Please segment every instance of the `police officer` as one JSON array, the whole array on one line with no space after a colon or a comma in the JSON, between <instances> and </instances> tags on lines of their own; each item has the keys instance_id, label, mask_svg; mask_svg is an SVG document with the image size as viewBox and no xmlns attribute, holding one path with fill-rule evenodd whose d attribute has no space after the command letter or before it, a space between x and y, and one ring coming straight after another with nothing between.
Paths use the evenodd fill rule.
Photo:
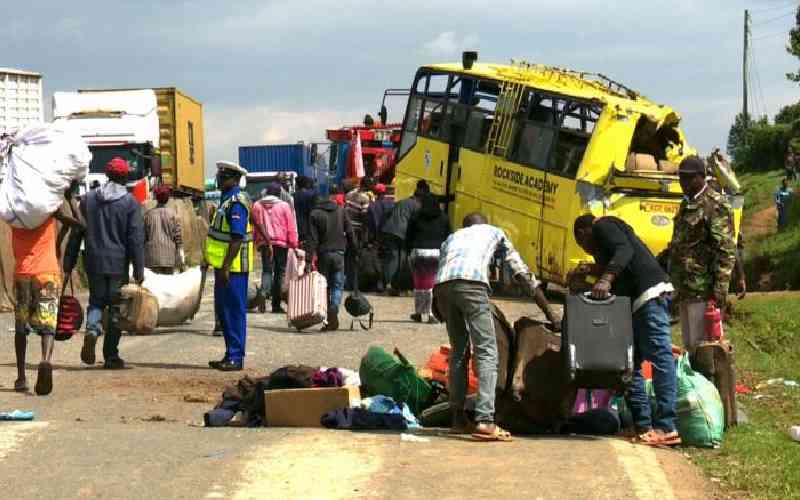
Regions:
<instances>
[{"instance_id":1,"label":"police officer","mask_svg":"<svg viewBox=\"0 0 800 500\"><path fill-rule=\"evenodd\" d=\"M715 190L707 182L705 164L698 156L690 156L683 160L679 167L679 178L684 197L674 221L674 231L669 250L671 281L676 288L678 302L680 306L682 337L685 348L691 351L704 340L704 314L707 303L713 300L721 309L725 308L730 282L736 259L736 243L734 237L733 214L726 197Z\"/></svg>"},{"instance_id":2,"label":"police officer","mask_svg":"<svg viewBox=\"0 0 800 500\"><path fill-rule=\"evenodd\" d=\"M236 163L221 161L217 163L217 182L221 192L220 204L210 225L206 242L206 257L208 264L215 269L215 310L222 325L226 348L225 356L219 361L210 361L208 366L223 371L238 371L242 369L245 355L248 275L253 265L253 231L250 222L250 201L246 193L242 192L239 187L240 178L248 172Z\"/></svg>"}]
</instances>

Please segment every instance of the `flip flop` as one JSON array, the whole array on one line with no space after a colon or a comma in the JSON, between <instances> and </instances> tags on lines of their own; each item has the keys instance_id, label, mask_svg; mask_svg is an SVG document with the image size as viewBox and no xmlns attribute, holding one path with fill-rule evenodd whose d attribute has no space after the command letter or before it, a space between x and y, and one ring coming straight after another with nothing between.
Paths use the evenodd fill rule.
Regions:
<instances>
[{"instance_id":1,"label":"flip flop","mask_svg":"<svg viewBox=\"0 0 800 500\"><path fill-rule=\"evenodd\" d=\"M481 429L486 429L487 425L485 424L478 424L476 428L476 432L472 433L472 437L478 441L489 442L509 442L513 440L511 434L495 424L491 424L491 432L482 432Z\"/></svg>"},{"instance_id":2,"label":"flip flop","mask_svg":"<svg viewBox=\"0 0 800 500\"><path fill-rule=\"evenodd\" d=\"M53 385L52 374L52 366L49 362L43 361L39 363L37 379L35 387L35 391L37 395L47 395L51 393Z\"/></svg>"}]
</instances>

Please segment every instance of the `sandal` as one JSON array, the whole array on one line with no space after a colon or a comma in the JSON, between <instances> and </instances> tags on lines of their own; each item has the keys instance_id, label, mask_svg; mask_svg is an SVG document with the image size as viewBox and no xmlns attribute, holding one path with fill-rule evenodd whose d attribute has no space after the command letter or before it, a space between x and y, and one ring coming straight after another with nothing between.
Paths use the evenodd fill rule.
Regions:
<instances>
[{"instance_id":1,"label":"sandal","mask_svg":"<svg viewBox=\"0 0 800 500\"><path fill-rule=\"evenodd\" d=\"M490 442L509 442L513 440L511 434L495 424L491 423L478 423L475 432L471 434L473 438L479 441Z\"/></svg>"},{"instance_id":2,"label":"sandal","mask_svg":"<svg viewBox=\"0 0 800 500\"><path fill-rule=\"evenodd\" d=\"M666 432L660 429L658 432L660 434L661 442L660 444L664 446L676 446L682 444L682 439L677 431Z\"/></svg>"}]
</instances>

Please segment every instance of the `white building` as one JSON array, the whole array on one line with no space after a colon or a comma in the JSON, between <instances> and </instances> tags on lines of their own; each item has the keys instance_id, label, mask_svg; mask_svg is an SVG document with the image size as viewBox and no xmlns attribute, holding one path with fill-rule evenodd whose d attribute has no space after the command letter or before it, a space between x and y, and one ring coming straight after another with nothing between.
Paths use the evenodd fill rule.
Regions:
<instances>
[{"instance_id":1,"label":"white building","mask_svg":"<svg viewBox=\"0 0 800 500\"><path fill-rule=\"evenodd\" d=\"M0 133L19 129L29 124L44 121L42 76L38 73L7 68L0 68Z\"/></svg>"}]
</instances>

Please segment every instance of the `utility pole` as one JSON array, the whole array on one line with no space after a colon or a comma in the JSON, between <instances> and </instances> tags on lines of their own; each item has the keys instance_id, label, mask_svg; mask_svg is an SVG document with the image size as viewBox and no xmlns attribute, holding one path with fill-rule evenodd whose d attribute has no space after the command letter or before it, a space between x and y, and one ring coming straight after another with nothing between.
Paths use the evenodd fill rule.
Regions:
<instances>
[{"instance_id":1,"label":"utility pole","mask_svg":"<svg viewBox=\"0 0 800 500\"><path fill-rule=\"evenodd\" d=\"M748 59L750 36L750 15L749 10L745 10L744 15L744 34L743 67L743 108L742 112L743 116L744 128L747 129L749 124L748 101Z\"/></svg>"}]
</instances>

